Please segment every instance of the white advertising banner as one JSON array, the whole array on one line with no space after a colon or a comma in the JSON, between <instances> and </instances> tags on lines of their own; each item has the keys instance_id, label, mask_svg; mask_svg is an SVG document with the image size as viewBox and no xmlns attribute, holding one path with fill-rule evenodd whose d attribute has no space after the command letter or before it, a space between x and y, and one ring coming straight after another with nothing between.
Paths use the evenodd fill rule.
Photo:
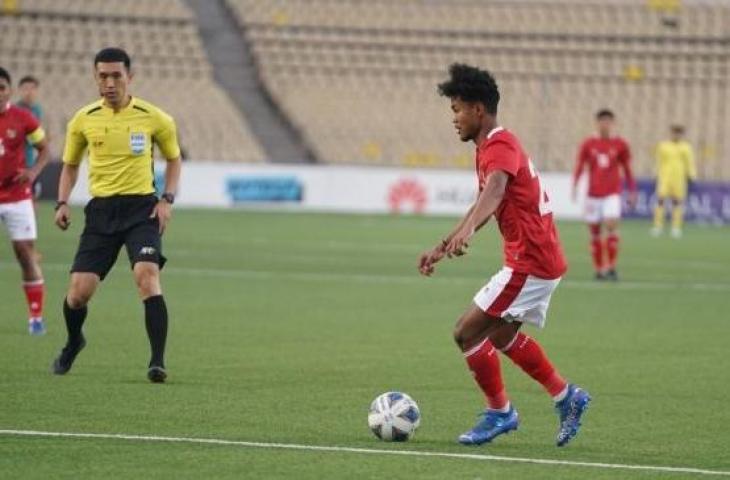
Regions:
<instances>
[{"instance_id":1,"label":"white advertising banner","mask_svg":"<svg viewBox=\"0 0 730 480\"><path fill-rule=\"evenodd\" d=\"M274 164L257 165L208 162L190 162L183 165L181 182L176 204L180 206L203 207L257 207L344 212L375 213L411 213L445 215L461 215L474 200L476 193L476 178L473 172L466 170L419 169L347 166L278 165ZM551 207L557 218L580 218L582 205L571 201L571 176L566 173L542 173L541 178L550 198ZM85 163L71 199L73 203L84 203L89 199ZM156 165L156 182L159 189L164 181L164 161Z\"/></svg>"}]
</instances>

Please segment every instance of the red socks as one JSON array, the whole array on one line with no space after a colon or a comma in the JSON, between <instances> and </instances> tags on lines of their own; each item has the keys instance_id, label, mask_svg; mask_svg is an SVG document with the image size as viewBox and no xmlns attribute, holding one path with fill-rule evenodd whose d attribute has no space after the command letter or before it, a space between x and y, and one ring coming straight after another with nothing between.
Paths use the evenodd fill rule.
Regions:
<instances>
[{"instance_id":1,"label":"red socks","mask_svg":"<svg viewBox=\"0 0 730 480\"><path fill-rule=\"evenodd\" d=\"M557 372L538 343L530 337L520 332L519 331L511 343L502 352L506 355L526 373L542 385L549 394L555 398L561 395L567 387L567 383Z\"/></svg>"},{"instance_id":2,"label":"red socks","mask_svg":"<svg viewBox=\"0 0 730 480\"><path fill-rule=\"evenodd\" d=\"M477 383L484 394L489 408L495 410L503 410L509 405L509 401L505 391L502 379L500 362L498 352L489 340L485 339L484 341L464 353L467 363Z\"/></svg>"},{"instance_id":3,"label":"red socks","mask_svg":"<svg viewBox=\"0 0 730 480\"><path fill-rule=\"evenodd\" d=\"M589 224L589 226L591 237L591 251L595 272L603 272L603 244L601 238L601 224Z\"/></svg>"},{"instance_id":4,"label":"red socks","mask_svg":"<svg viewBox=\"0 0 730 480\"><path fill-rule=\"evenodd\" d=\"M24 282L23 285L28 305L29 313L30 318L38 318L42 317L44 296L44 280L39 280Z\"/></svg>"},{"instance_id":5,"label":"red socks","mask_svg":"<svg viewBox=\"0 0 730 480\"><path fill-rule=\"evenodd\" d=\"M616 260L618 252L619 240L619 235L615 232L610 232L606 240L607 261L609 269L614 269L616 264Z\"/></svg>"}]
</instances>

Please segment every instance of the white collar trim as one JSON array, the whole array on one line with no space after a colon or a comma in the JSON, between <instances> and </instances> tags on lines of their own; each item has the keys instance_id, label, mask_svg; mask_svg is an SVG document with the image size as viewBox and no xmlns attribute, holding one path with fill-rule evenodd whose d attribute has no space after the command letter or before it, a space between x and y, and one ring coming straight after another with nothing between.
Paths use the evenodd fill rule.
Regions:
<instances>
[{"instance_id":1,"label":"white collar trim","mask_svg":"<svg viewBox=\"0 0 730 480\"><path fill-rule=\"evenodd\" d=\"M502 126L498 126L494 128L487 134L487 139L491 139L495 134L505 130Z\"/></svg>"}]
</instances>

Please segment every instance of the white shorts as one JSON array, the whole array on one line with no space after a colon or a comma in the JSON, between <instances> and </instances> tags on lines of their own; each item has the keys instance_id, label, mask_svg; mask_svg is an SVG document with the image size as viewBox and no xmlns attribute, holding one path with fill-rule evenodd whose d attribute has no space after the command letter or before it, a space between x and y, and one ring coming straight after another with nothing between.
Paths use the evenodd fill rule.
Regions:
<instances>
[{"instance_id":1,"label":"white shorts","mask_svg":"<svg viewBox=\"0 0 730 480\"><path fill-rule=\"evenodd\" d=\"M36 240L37 236L35 213L33 203L31 199L27 199L18 202L0 203L0 220L6 228L12 241Z\"/></svg>"},{"instance_id":2,"label":"white shorts","mask_svg":"<svg viewBox=\"0 0 730 480\"><path fill-rule=\"evenodd\" d=\"M587 223L599 223L607 219L619 219L621 216L621 194L614 194L603 197L587 197L585 205L585 219Z\"/></svg>"},{"instance_id":3,"label":"white shorts","mask_svg":"<svg viewBox=\"0 0 730 480\"><path fill-rule=\"evenodd\" d=\"M525 322L541 328L544 326L552 293L560 282L560 278L549 280L539 278L526 274L514 272L510 267L502 267L474 297L474 303L489 315L511 321Z\"/></svg>"}]
</instances>

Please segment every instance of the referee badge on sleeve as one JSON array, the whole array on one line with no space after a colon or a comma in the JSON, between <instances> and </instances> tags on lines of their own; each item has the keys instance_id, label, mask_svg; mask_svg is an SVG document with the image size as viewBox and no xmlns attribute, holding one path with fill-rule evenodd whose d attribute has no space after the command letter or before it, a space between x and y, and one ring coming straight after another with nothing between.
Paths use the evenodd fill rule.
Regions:
<instances>
[{"instance_id":1,"label":"referee badge on sleeve","mask_svg":"<svg viewBox=\"0 0 730 480\"><path fill-rule=\"evenodd\" d=\"M130 135L130 147L132 154L137 155L143 154L145 152L146 142L146 137L145 133L133 132Z\"/></svg>"}]
</instances>

